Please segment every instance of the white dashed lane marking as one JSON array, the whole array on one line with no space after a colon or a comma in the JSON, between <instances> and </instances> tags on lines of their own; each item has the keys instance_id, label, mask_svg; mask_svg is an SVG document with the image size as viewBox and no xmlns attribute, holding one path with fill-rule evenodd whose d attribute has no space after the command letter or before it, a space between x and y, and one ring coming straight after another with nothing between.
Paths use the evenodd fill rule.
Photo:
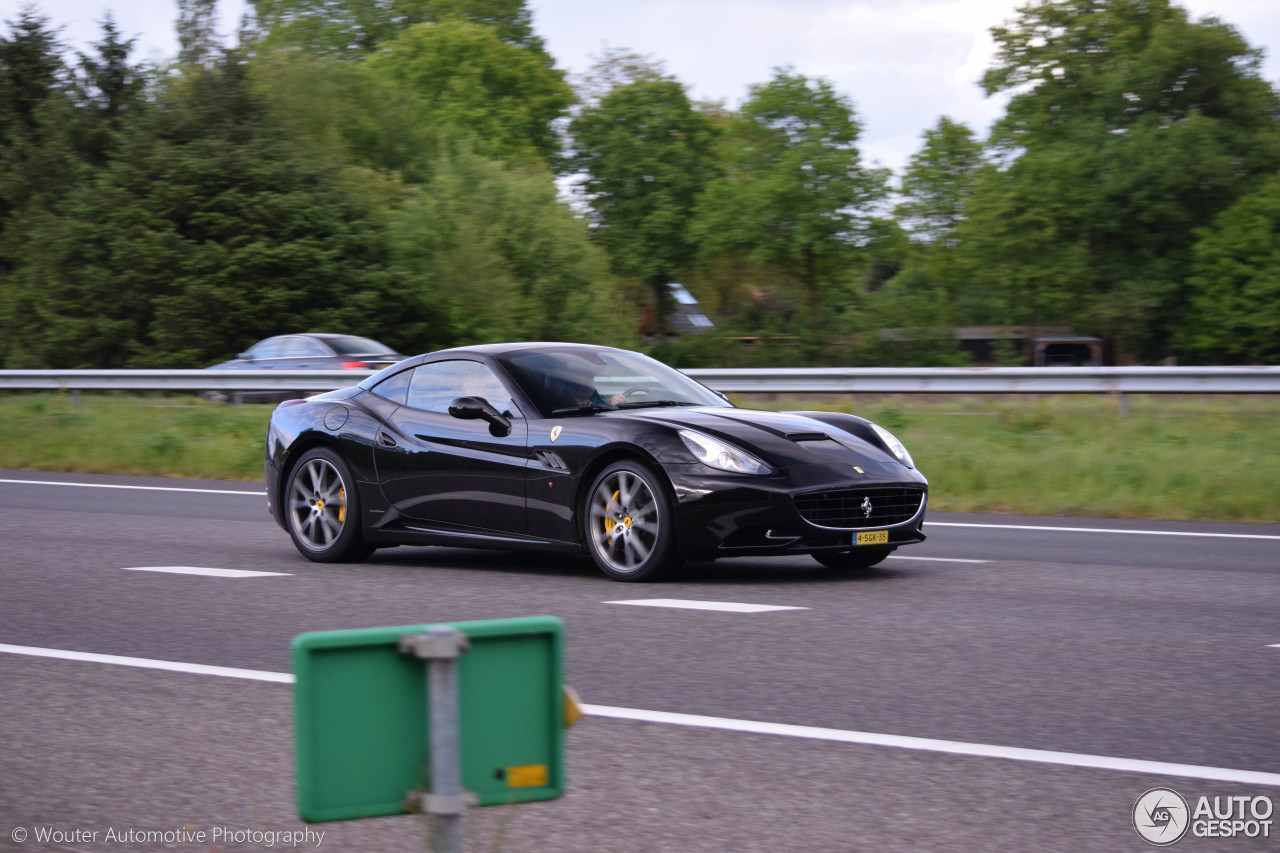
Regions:
<instances>
[{"instance_id":1,"label":"white dashed lane marking","mask_svg":"<svg viewBox=\"0 0 1280 853\"><path fill-rule=\"evenodd\" d=\"M241 578L275 576L292 576L291 573L199 567L181 566L161 566L157 567L132 567L124 568L125 571L150 572L229 578Z\"/></svg>"},{"instance_id":2,"label":"white dashed lane marking","mask_svg":"<svg viewBox=\"0 0 1280 853\"><path fill-rule=\"evenodd\" d=\"M934 562L944 562L974 564L984 564L992 561L979 559L944 558L934 557L901 555L893 554L886 559L907 560L912 560Z\"/></svg>"},{"instance_id":3,"label":"white dashed lane marking","mask_svg":"<svg viewBox=\"0 0 1280 853\"><path fill-rule=\"evenodd\" d=\"M672 599L640 599L636 600L619 600L603 602L609 604L641 606L742 613L757 613L773 611L798 610L806 610L810 608L802 607L724 602Z\"/></svg>"}]
</instances>

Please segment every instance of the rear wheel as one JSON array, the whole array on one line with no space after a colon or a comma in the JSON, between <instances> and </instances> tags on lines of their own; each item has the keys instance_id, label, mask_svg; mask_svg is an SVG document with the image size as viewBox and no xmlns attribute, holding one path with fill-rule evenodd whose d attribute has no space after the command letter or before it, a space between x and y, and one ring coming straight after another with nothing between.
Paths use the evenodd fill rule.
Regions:
<instances>
[{"instance_id":1,"label":"rear wheel","mask_svg":"<svg viewBox=\"0 0 1280 853\"><path fill-rule=\"evenodd\" d=\"M653 580L677 566L673 513L670 502L657 473L639 461L623 460L609 466L596 478L589 492L583 520L585 541L592 558L604 574L615 580L635 582Z\"/></svg>"},{"instance_id":2,"label":"rear wheel","mask_svg":"<svg viewBox=\"0 0 1280 853\"><path fill-rule=\"evenodd\" d=\"M863 570L868 569L878 564L891 554L894 549L890 548L868 548L849 551L829 551L815 552L812 556L821 564L829 568L847 570Z\"/></svg>"},{"instance_id":3,"label":"rear wheel","mask_svg":"<svg viewBox=\"0 0 1280 853\"><path fill-rule=\"evenodd\" d=\"M350 469L336 452L326 447L318 447L306 452L291 469L285 491L284 506L290 535L299 552L308 559L319 562L357 562L369 556L376 548L365 543L361 537L359 505Z\"/></svg>"}]
</instances>

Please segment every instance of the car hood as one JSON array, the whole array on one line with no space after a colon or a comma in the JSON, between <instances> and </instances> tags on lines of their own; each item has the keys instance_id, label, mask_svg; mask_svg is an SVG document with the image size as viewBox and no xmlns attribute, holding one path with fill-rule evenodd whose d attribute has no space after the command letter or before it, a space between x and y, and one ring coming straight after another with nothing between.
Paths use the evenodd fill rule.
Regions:
<instances>
[{"instance_id":1,"label":"car hood","mask_svg":"<svg viewBox=\"0 0 1280 853\"><path fill-rule=\"evenodd\" d=\"M628 409L607 415L663 422L678 428L687 427L721 438L762 456L764 462L774 468L818 464L858 465L867 469L866 473L890 479L901 478L908 470L883 448L832 425L797 414L725 407Z\"/></svg>"}]
</instances>

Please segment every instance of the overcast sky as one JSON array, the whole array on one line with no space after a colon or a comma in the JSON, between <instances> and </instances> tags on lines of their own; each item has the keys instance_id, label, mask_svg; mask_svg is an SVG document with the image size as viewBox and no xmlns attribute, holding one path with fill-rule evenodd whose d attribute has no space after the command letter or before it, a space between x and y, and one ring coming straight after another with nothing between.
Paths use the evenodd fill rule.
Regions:
<instances>
[{"instance_id":1,"label":"overcast sky","mask_svg":"<svg viewBox=\"0 0 1280 853\"><path fill-rule=\"evenodd\" d=\"M560 67L572 73L584 72L606 47L625 49L657 58L699 98L739 106L751 84L768 81L775 66L790 65L804 75L825 77L854 102L864 127L861 147L865 159L901 171L910 155L919 149L922 133L946 114L984 134L1004 106L999 98L986 99L976 83L994 55L989 29L1014 17L1017 0L642 0L529 0L536 28ZM81 48L98 37L97 24L109 8L126 35L137 37L138 57L164 59L176 55L176 0L37 0L36 6L50 16L73 47ZM1213 14L1238 28L1251 45L1266 50L1265 77L1280 83L1280 18L1276 0L1183 0L1194 19ZM245 0L218 0L223 33L231 37L246 6ZM22 0L0 0L0 14L6 22L16 19Z\"/></svg>"}]
</instances>

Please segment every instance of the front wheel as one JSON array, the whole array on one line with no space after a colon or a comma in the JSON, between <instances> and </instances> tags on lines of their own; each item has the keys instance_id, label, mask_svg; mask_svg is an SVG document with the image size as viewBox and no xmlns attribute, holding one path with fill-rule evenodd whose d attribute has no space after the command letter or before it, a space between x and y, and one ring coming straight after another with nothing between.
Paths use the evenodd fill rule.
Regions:
<instances>
[{"instance_id":1,"label":"front wheel","mask_svg":"<svg viewBox=\"0 0 1280 853\"><path fill-rule=\"evenodd\" d=\"M847 570L865 570L877 565L890 555L894 549L890 548L868 548L849 551L826 551L816 552L812 555L817 562L829 568Z\"/></svg>"},{"instance_id":2,"label":"front wheel","mask_svg":"<svg viewBox=\"0 0 1280 853\"><path fill-rule=\"evenodd\" d=\"M376 549L364 542L361 536L358 499L350 469L337 453L326 447L318 447L306 452L291 469L285 491L285 510L290 535L299 552L308 559L319 562L357 562L370 555Z\"/></svg>"},{"instance_id":3,"label":"front wheel","mask_svg":"<svg viewBox=\"0 0 1280 853\"><path fill-rule=\"evenodd\" d=\"M588 550L600 571L615 580L633 582L653 580L677 565L673 510L658 474L640 461L624 460L611 464L599 474L588 493L583 521L584 535Z\"/></svg>"}]
</instances>

